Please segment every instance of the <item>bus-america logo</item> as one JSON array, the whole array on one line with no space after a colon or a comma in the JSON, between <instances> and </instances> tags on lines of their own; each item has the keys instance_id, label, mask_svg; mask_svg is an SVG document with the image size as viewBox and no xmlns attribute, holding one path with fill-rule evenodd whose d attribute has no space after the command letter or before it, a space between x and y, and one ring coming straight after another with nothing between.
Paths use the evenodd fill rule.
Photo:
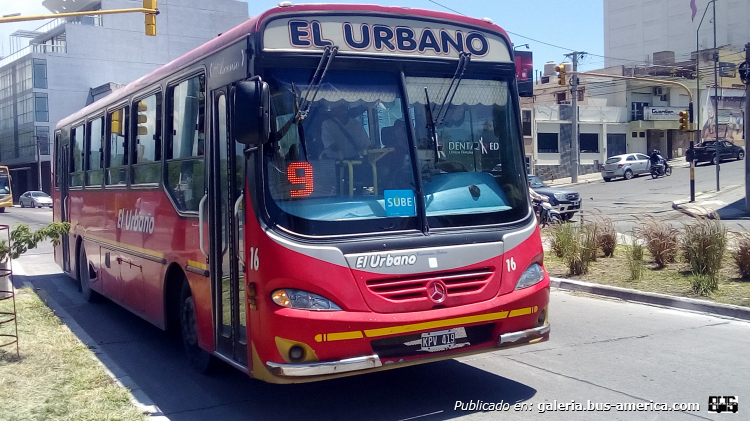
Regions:
<instances>
[{"instance_id":1,"label":"bus-america logo","mask_svg":"<svg viewBox=\"0 0 750 421\"><path fill-rule=\"evenodd\" d=\"M355 267L359 269L364 269L368 267L373 268L388 267L410 265L414 265L417 260L416 254L404 255L399 255L393 256L390 254L384 255L379 254L358 256L356 262Z\"/></svg>"},{"instance_id":2,"label":"bus-america logo","mask_svg":"<svg viewBox=\"0 0 750 421\"><path fill-rule=\"evenodd\" d=\"M131 210L119 209L118 215L117 228L132 231L153 234L155 223L154 217L149 215L137 214L137 211Z\"/></svg>"},{"instance_id":3,"label":"bus-america logo","mask_svg":"<svg viewBox=\"0 0 750 421\"><path fill-rule=\"evenodd\" d=\"M428 49L437 54L450 54L452 49L456 52L468 52L475 56L484 56L489 52L490 46L488 41L484 35L478 32L470 32L466 33L460 30L450 31L443 29L424 28L416 30L407 26L392 27L387 25L361 23L357 29L351 22L344 22L342 29L346 45L353 50L368 50L372 48L379 51L386 49L390 51L425 53ZM324 36L321 23L317 21L289 20L288 27L291 45L295 47L314 47L323 48L327 46L333 46L334 42Z\"/></svg>"}]
</instances>

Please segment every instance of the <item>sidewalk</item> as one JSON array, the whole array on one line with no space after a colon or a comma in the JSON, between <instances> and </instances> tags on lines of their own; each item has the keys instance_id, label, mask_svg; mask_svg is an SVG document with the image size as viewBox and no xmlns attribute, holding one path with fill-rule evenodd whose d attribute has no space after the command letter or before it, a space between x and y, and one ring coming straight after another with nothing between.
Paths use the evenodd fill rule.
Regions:
<instances>
[{"instance_id":1,"label":"sidewalk","mask_svg":"<svg viewBox=\"0 0 750 421\"><path fill-rule=\"evenodd\" d=\"M696 193L694 202L690 203L689 198L672 201L672 208L693 217L713 219L730 220L750 220L750 214L746 214L745 201L745 193L744 186L740 185L731 185L723 188L720 192L704 192Z\"/></svg>"},{"instance_id":2,"label":"sidewalk","mask_svg":"<svg viewBox=\"0 0 750 421\"><path fill-rule=\"evenodd\" d=\"M572 185L592 183L593 182L604 182L600 172L599 172L589 174L579 175L577 183L572 183L571 177L567 177L545 181L545 184L551 187L560 187ZM673 168L685 168L689 167L689 162L686 161L684 157L668 160L669 165Z\"/></svg>"}]
</instances>

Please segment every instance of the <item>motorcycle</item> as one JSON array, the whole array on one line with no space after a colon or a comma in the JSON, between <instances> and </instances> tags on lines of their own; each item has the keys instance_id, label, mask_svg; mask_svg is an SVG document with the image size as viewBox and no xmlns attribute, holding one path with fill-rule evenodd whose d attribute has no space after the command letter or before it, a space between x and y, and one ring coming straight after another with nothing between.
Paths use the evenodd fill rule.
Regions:
<instances>
[{"instance_id":1,"label":"motorcycle","mask_svg":"<svg viewBox=\"0 0 750 421\"><path fill-rule=\"evenodd\" d=\"M666 165L666 163L662 161L661 163L657 164L652 164L650 168L650 172L653 179L655 179L661 176L667 176L671 175L672 171L672 167Z\"/></svg>"},{"instance_id":2,"label":"motorcycle","mask_svg":"<svg viewBox=\"0 0 750 421\"><path fill-rule=\"evenodd\" d=\"M555 225L562 224L564 221L561 214L556 210L547 202L542 202L535 200L533 202L534 211L537 216L538 222L542 229L548 225Z\"/></svg>"}]
</instances>

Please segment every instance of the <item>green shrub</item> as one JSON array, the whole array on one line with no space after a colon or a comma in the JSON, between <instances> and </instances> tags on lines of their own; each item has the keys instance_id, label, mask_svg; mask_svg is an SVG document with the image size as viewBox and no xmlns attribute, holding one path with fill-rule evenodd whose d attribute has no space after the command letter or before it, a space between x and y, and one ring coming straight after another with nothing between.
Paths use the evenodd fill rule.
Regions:
<instances>
[{"instance_id":1,"label":"green shrub","mask_svg":"<svg viewBox=\"0 0 750 421\"><path fill-rule=\"evenodd\" d=\"M582 254L582 260L589 262L596 261L598 248L597 237L598 229L596 223L587 223L581 225L580 232L580 237L582 248L581 252Z\"/></svg>"},{"instance_id":2,"label":"green shrub","mask_svg":"<svg viewBox=\"0 0 750 421\"><path fill-rule=\"evenodd\" d=\"M562 251L562 257L569 271L569 275L580 275L588 273L589 266L596 256L596 228L594 224L585 224L583 225L572 224L565 224L566 228L561 227L556 229L563 230L565 242Z\"/></svg>"},{"instance_id":3,"label":"green shrub","mask_svg":"<svg viewBox=\"0 0 750 421\"><path fill-rule=\"evenodd\" d=\"M551 235L551 249L557 258L562 258L571 251L572 244L574 240L574 232L575 230L573 224L556 224L552 226Z\"/></svg>"},{"instance_id":4,"label":"green shrub","mask_svg":"<svg viewBox=\"0 0 750 421\"><path fill-rule=\"evenodd\" d=\"M718 288L718 274L704 274L694 273L691 279L691 283L692 289L695 293L702 296L706 296L710 293L714 291Z\"/></svg>"},{"instance_id":5,"label":"green shrub","mask_svg":"<svg viewBox=\"0 0 750 421\"><path fill-rule=\"evenodd\" d=\"M639 237L645 240L647 247L658 267L663 268L666 264L675 262L679 247L679 231L667 223L650 218L641 227L639 231Z\"/></svg>"},{"instance_id":6,"label":"green shrub","mask_svg":"<svg viewBox=\"0 0 750 421\"><path fill-rule=\"evenodd\" d=\"M690 266L693 273L703 275L717 275L721 267L727 242L727 228L717 220L698 219L696 223L685 226L684 234L681 243L684 259Z\"/></svg>"},{"instance_id":7,"label":"green shrub","mask_svg":"<svg viewBox=\"0 0 750 421\"><path fill-rule=\"evenodd\" d=\"M596 242L599 249L601 249L605 257L613 257L617 244L617 232L613 222L610 218L604 217L597 224L598 227L596 235Z\"/></svg>"},{"instance_id":8,"label":"green shrub","mask_svg":"<svg viewBox=\"0 0 750 421\"><path fill-rule=\"evenodd\" d=\"M626 256L631 280L638 280L642 279L644 268L643 258L644 248L640 243L634 231L631 236L631 241Z\"/></svg>"},{"instance_id":9,"label":"green shrub","mask_svg":"<svg viewBox=\"0 0 750 421\"><path fill-rule=\"evenodd\" d=\"M736 249L732 250L732 257L738 269L740 277L743 279L750 279L750 233L744 233L739 236Z\"/></svg>"}]
</instances>

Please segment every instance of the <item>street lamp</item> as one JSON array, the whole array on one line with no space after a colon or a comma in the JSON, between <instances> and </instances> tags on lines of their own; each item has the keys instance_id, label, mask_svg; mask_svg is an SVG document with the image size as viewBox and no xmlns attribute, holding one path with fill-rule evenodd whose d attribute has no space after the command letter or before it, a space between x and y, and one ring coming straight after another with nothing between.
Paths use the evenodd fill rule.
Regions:
<instances>
[{"instance_id":1,"label":"street lamp","mask_svg":"<svg viewBox=\"0 0 750 421\"><path fill-rule=\"evenodd\" d=\"M698 101L700 101L700 79L699 56L699 31L708 9L709 4L713 4L713 26L714 44L713 48L714 74L715 95L714 110L714 127L716 139L716 190L720 191L719 173L720 169L721 145L719 141L718 124L718 74L717 70L718 54L716 43L716 23L715 0L710 0L707 4L696 32L696 69L697 93ZM698 105L698 117L696 120L700 125L700 102ZM702 127L698 126L701 134L699 141L702 137Z\"/></svg>"}]
</instances>

